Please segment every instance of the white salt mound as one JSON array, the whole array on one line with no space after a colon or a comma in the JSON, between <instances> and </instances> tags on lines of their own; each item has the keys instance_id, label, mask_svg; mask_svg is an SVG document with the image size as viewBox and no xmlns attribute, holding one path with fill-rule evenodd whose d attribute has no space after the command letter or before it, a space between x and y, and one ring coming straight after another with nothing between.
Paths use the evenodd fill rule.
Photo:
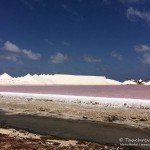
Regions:
<instances>
[{"instance_id":1,"label":"white salt mound","mask_svg":"<svg viewBox=\"0 0 150 150\"><path fill-rule=\"evenodd\" d=\"M14 84L13 78L9 75L7 73L3 73L5 74L0 75L0 85L10 85Z\"/></svg>"},{"instance_id":2,"label":"white salt mound","mask_svg":"<svg viewBox=\"0 0 150 150\"><path fill-rule=\"evenodd\" d=\"M26 76L13 78L7 74L6 73L0 76L0 85L120 85L121 83L117 81L109 79L103 76L91 76L73 75L56 74L54 75L44 75L46 74L38 75L37 74L33 75L27 74Z\"/></svg>"},{"instance_id":3,"label":"white salt mound","mask_svg":"<svg viewBox=\"0 0 150 150\"><path fill-rule=\"evenodd\" d=\"M150 85L150 81L146 83L144 84L146 85Z\"/></svg>"},{"instance_id":4,"label":"white salt mound","mask_svg":"<svg viewBox=\"0 0 150 150\"><path fill-rule=\"evenodd\" d=\"M36 75L31 76L33 75L27 74L26 76L22 77L14 78L14 81L16 85L52 85L53 84L51 80L44 77L39 76L35 74Z\"/></svg>"},{"instance_id":5,"label":"white salt mound","mask_svg":"<svg viewBox=\"0 0 150 150\"><path fill-rule=\"evenodd\" d=\"M114 80L106 79L106 77L100 76L90 76L74 75L61 75L57 74L55 75L50 75L51 80L56 84L59 85L118 85L122 83L119 82Z\"/></svg>"},{"instance_id":6,"label":"white salt mound","mask_svg":"<svg viewBox=\"0 0 150 150\"><path fill-rule=\"evenodd\" d=\"M126 85L136 85L138 84L134 81L132 80L129 80L125 81L121 84Z\"/></svg>"},{"instance_id":7,"label":"white salt mound","mask_svg":"<svg viewBox=\"0 0 150 150\"><path fill-rule=\"evenodd\" d=\"M12 79L12 77L6 73L5 73L1 75L0 74L0 79Z\"/></svg>"},{"instance_id":8,"label":"white salt mound","mask_svg":"<svg viewBox=\"0 0 150 150\"><path fill-rule=\"evenodd\" d=\"M108 79L104 76L92 76L74 75L56 74L55 75L45 74L38 75L36 74L32 75L28 74L24 76L20 77L12 77L6 73L0 75L0 85L122 85L137 85L137 83L133 80L128 80L123 82L123 83L110 79ZM146 83L141 80L137 80L140 82L145 85L150 85L150 81Z\"/></svg>"}]
</instances>

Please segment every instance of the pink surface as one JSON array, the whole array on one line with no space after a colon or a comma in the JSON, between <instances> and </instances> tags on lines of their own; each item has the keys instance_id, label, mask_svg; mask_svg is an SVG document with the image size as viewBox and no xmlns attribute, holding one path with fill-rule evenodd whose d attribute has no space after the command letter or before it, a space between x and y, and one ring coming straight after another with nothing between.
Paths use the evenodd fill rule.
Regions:
<instances>
[{"instance_id":1,"label":"pink surface","mask_svg":"<svg viewBox=\"0 0 150 150\"><path fill-rule=\"evenodd\" d=\"M105 97L124 98L131 98L142 99L146 99L150 100L150 86L134 85L129 86L129 85L127 86L0 86L0 92L15 92L26 93L30 93L49 94L58 94L67 95L86 96Z\"/></svg>"}]
</instances>

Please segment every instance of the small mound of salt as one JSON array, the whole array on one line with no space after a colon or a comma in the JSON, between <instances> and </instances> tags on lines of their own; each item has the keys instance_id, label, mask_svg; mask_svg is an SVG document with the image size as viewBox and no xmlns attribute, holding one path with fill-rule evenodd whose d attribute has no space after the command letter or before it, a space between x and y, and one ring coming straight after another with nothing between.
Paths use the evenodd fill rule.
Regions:
<instances>
[{"instance_id":1,"label":"small mound of salt","mask_svg":"<svg viewBox=\"0 0 150 150\"><path fill-rule=\"evenodd\" d=\"M5 73L1 75L0 74L0 79L12 79L12 77L6 73Z\"/></svg>"}]
</instances>

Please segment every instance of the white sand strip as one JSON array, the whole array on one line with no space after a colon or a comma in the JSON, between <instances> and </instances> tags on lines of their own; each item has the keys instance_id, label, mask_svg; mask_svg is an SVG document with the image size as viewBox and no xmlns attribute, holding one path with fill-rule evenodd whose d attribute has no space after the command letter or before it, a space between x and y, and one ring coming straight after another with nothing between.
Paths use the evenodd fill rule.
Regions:
<instances>
[{"instance_id":1,"label":"white sand strip","mask_svg":"<svg viewBox=\"0 0 150 150\"><path fill-rule=\"evenodd\" d=\"M150 107L150 100L146 99L139 99L121 98L116 98L98 97L80 96L67 95L63 95L47 94L40 94L22 93L4 92L0 92L0 96L16 97L27 98L31 98L37 100L35 99L42 100L50 100L62 102L69 102L93 105L93 104L98 105L104 106L121 107L139 107L137 108L146 107Z\"/></svg>"},{"instance_id":2,"label":"white sand strip","mask_svg":"<svg viewBox=\"0 0 150 150\"><path fill-rule=\"evenodd\" d=\"M26 138L40 139L40 135L35 135L37 134L30 133L26 131L25 131L22 130L18 131L14 129L8 129L0 128L0 134L9 135L11 137Z\"/></svg>"}]
</instances>

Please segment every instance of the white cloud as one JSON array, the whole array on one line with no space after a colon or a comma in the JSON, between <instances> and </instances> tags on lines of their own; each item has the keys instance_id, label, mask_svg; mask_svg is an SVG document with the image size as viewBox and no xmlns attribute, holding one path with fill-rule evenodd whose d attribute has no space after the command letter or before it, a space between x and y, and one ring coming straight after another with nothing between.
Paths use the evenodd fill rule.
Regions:
<instances>
[{"instance_id":1,"label":"white cloud","mask_svg":"<svg viewBox=\"0 0 150 150\"><path fill-rule=\"evenodd\" d=\"M101 62L101 59L100 58L96 58L91 56L84 56L83 59L85 62L90 63L96 63Z\"/></svg>"},{"instance_id":2,"label":"white cloud","mask_svg":"<svg viewBox=\"0 0 150 150\"><path fill-rule=\"evenodd\" d=\"M0 39L0 43L4 42L2 41L4 40Z\"/></svg>"},{"instance_id":3,"label":"white cloud","mask_svg":"<svg viewBox=\"0 0 150 150\"><path fill-rule=\"evenodd\" d=\"M74 8L68 5L64 4L62 4L61 7L67 12L74 17L72 18L75 19L75 18L81 20L83 20L83 16L77 12Z\"/></svg>"},{"instance_id":4,"label":"white cloud","mask_svg":"<svg viewBox=\"0 0 150 150\"><path fill-rule=\"evenodd\" d=\"M11 54L13 55L8 55L4 56L5 59L10 60L16 62L18 61L18 55Z\"/></svg>"},{"instance_id":5,"label":"white cloud","mask_svg":"<svg viewBox=\"0 0 150 150\"><path fill-rule=\"evenodd\" d=\"M140 11L132 7L131 7L127 9L127 18L131 20L142 20L148 22L146 23L150 23L150 12L148 12Z\"/></svg>"},{"instance_id":6,"label":"white cloud","mask_svg":"<svg viewBox=\"0 0 150 150\"><path fill-rule=\"evenodd\" d=\"M142 61L143 63L148 64L150 65L150 53L145 53L144 55L143 53Z\"/></svg>"},{"instance_id":7,"label":"white cloud","mask_svg":"<svg viewBox=\"0 0 150 150\"><path fill-rule=\"evenodd\" d=\"M150 53L150 46L146 45L141 45L143 44L139 45L135 45L134 48L136 52L148 52L149 51Z\"/></svg>"},{"instance_id":8,"label":"white cloud","mask_svg":"<svg viewBox=\"0 0 150 150\"><path fill-rule=\"evenodd\" d=\"M30 2L32 1L29 2L28 0L20 0L20 2L21 2L25 5L31 10L35 9L34 8L31 4Z\"/></svg>"},{"instance_id":9,"label":"white cloud","mask_svg":"<svg viewBox=\"0 0 150 150\"><path fill-rule=\"evenodd\" d=\"M29 59L33 60L37 60L41 58L41 54L37 53L34 53L34 52L30 50L24 49L19 48L17 45L9 41L7 41L3 44L5 45L2 47L3 50L8 51L12 53L16 53L21 57L23 55Z\"/></svg>"},{"instance_id":10,"label":"white cloud","mask_svg":"<svg viewBox=\"0 0 150 150\"><path fill-rule=\"evenodd\" d=\"M144 0L119 0L120 2L125 3L134 3L146 1Z\"/></svg>"},{"instance_id":11,"label":"white cloud","mask_svg":"<svg viewBox=\"0 0 150 150\"><path fill-rule=\"evenodd\" d=\"M65 46L69 46L72 45L68 42L64 41L61 43Z\"/></svg>"},{"instance_id":12,"label":"white cloud","mask_svg":"<svg viewBox=\"0 0 150 150\"><path fill-rule=\"evenodd\" d=\"M138 54L139 52L142 56L140 58L142 63L146 64L150 64L150 46L146 45L141 45L143 44L139 45L136 45L135 44L134 49Z\"/></svg>"},{"instance_id":13,"label":"white cloud","mask_svg":"<svg viewBox=\"0 0 150 150\"><path fill-rule=\"evenodd\" d=\"M10 42L11 41L6 41L4 44L3 48L4 50L12 52L17 53L21 52L20 48L16 45Z\"/></svg>"},{"instance_id":14,"label":"white cloud","mask_svg":"<svg viewBox=\"0 0 150 150\"><path fill-rule=\"evenodd\" d=\"M0 59L2 59L12 61L18 64L22 64L23 63L20 59L19 61L19 55L15 54L8 54L10 55L6 54L4 55L0 55Z\"/></svg>"},{"instance_id":15,"label":"white cloud","mask_svg":"<svg viewBox=\"0 0 150 150\"><path fill-rule=\"evenodd\" d=\"M111 0L102 0L102 2L106 4L110 4L111 2Z\"/></svg>"},{"instance_id":16,"label":"white cloud","mask_svg":"<svg viewBox=\"0 0 150 150\"><path fill-rule=\"evenodd\" d=\"M41 55L42 54L36 53L35 53L30 50L23 49L22 51L24 55L25 54L29 59L33 60L37 60L40 59Z\"/></svg>"},{"instance_id":17,"label":"white cloud","mask_svg":"<svg viewBox=\"0 0 150 150\"><path fill-rule=\"evenodd\" d=\"M50 59L51 63L58 64L64 63L65 62L69 60L68 56L63 54L59 52L54 55L50 57Z\"/></svg>"},{"instance_id":18,"label":"white cloud","mask_svg":"<svg viewBox=\"0 0 150 150\"><path fill-rule=\"evenodd\" d=\"M112 51L110 54L110 56L117 59L121 61L123 59L121 54L119 54L115 51Z\"/></svg>"},{"instance_id":19,"label":"white cloud","mask_svg":"<svg viewBox=\"0 0 150 150\"><path fill-rule=\"evenodd\" d=\"M44 41L50 45L54 45L54 43L48 39L44 39L46 40Z\"/></svg>"},{"instance_id":20,"label":"white cloud","mask_svg":"<svg viewBox=\"0 0 150 150\"><path fill-rule=\"evenodd\" d=\"M148 2L150 0L117 0L120 2L124 4L127 3L131 4L134 3L132 4L139 3ZM112 0L104 0L101 2L107 3L105 4L109 4L114 1Z\"/></svg>"}]
</instances>

